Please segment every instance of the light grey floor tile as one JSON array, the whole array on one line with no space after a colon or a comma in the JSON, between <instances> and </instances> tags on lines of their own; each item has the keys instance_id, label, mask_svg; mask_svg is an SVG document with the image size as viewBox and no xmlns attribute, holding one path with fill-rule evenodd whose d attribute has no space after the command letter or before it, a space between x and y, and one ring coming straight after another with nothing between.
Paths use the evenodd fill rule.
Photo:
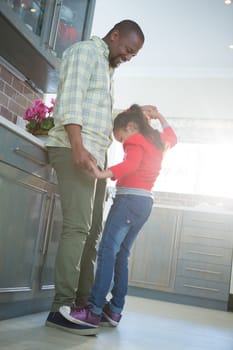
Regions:
<instances>
[{"instance_id":1,"label":"light grey floor tile","mask_svg":"<svg viewBox=\"0 0 233 350\"><path fill-rule=\"evenodd\" d=\"M127 297L127 302L123 317L121 322L117 328L102 328L97 336L79 336L71 334L52 328L45 327L44 323L48 313L41 313L12 319L0 322L0 350L76 350L140 350L233 350L233 314L227 312L169 303L146 299L133 297Z\"/></svg>"}]
</instances>

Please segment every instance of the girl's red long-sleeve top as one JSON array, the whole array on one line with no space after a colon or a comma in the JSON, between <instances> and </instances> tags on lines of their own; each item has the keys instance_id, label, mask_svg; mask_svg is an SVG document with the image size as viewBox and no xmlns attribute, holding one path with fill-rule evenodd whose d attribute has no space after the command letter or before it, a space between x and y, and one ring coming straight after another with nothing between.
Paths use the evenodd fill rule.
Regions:
<instances>
[{"instance_id":1,"label":"girl's red long-sleeve top","mask_svg":"<svg viewBox=\"0 0 233 350\"><path fill-rule=\"evenodd\" d=\"M113 174L112 180L117 180L116 186L121 187L139 188L151 191L155 181L160 172L164 151L165 150L158 149L155 144L151 142L140 133L136 133L125 140L123 144L124 154L124 158L122 162L114 166L109 167ZM173 147L177 142L177 138L173 129L168 125L160 134L165 146L165 149Z\"/></svg>"}]
</instances>

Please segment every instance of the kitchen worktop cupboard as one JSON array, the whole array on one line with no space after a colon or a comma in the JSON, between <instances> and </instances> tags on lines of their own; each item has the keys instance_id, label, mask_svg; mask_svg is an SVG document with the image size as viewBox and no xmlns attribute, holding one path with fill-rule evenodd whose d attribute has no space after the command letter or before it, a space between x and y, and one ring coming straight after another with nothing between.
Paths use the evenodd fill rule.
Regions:
<instances>
[{"instance_id":1,"label":"kitchen worktop cupboard","mask_svg":"<svg viewBox=\"0 0 233 350\"><path fill-rule=\"evenodd\" d=\"M129 291L135 295L146 296L172 301L227 310L230 291L233 239L233 219L232 212L216 208L199 208L154 206L152 213L148 221L142 229L132 251L129 270Z\"/></svg>"},{"instance_id":2,"label":"kitchen worktop cupboard","mask_svg":"<svg viewBox=\"0 0 233 350\"><path fill-rule=\"evenodd\" d=\"M62 217L56 179L53 169L48 165L47 152L42 141L4 119L0 116L0 138L1 142L0 159L0 220L1 224L0 239L0 319L8 318L49 309L54 294L54 265L56 252L61 229L61 223Z\"/></svg>"}]
</instances>

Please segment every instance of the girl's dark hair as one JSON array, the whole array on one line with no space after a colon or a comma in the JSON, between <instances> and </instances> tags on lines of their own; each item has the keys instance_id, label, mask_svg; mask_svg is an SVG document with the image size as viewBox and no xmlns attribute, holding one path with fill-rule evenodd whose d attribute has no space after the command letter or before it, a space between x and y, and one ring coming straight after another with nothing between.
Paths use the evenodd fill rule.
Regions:
<instances>
[{"instance_id":1,"label":"girl's dark hair","mask_svg":"<svg viewBox=\"0 0 233 350\"><path fill-rule=\"evenodd\" d=\"M161 138L159 131L151 127L148 120L144 115L141 108L136 104L133 104L129 109L118 114L114 121L113 131L115 131L119 129L124 128L128 125L129 122L134 122L137 126L139 130L139 134L140 133L151 142L155 144L158 148L163 150L164 148L164 144Z\"/></svg>"}]
</instances>

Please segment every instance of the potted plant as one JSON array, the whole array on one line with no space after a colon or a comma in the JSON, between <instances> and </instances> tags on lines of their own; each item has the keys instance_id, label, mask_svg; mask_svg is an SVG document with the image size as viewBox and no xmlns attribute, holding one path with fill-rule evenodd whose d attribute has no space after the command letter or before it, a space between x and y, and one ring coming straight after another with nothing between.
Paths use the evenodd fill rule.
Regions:
<instances>
[{"instance_id":1,"label":"potted plant","mask_svg":"<svg viewBox=\"0 0 233 350\"><path fill-rule=\"evenodd\" d=\"M51 106L47 106L42 100L35 100L33 106L26 109L23 119L27 121L26 127L27 131L36 136L41 135L47 135L49 130L54 126L53 109L54 109L55 99L51 99Z\"/></svg>"}]
</instances>

